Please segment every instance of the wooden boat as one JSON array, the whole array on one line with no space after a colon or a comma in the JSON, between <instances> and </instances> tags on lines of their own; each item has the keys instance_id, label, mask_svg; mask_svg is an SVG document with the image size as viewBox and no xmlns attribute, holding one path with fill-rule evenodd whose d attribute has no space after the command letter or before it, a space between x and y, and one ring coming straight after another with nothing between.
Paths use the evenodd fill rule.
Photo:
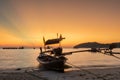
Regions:
<instances>
[{"instance_id":1,"label":"wooden boat","mask_svg":"<svg viewBox=\"0 0 120 80\"><path fill-rule=\"evenodd\" d=\"M44 68L57 71L62 72L64 72L64 65L67 59L65 57L61 57L57 58L47 55L43 57L40 57L40 55L37 59L42 66L44 66Z\"/></svg>"},{"instance_id":2,"label":"wooden boat","mask_svg":"<svg viewBox=\"0 0 120 80\"><path fill-rule=\"evenodd\" d=\"M48 39L46 42L44 38L43 37L44 45L44 50L43 52L41 47L40 50L41 51L39 56L37 57L37 61L45 68L47 69L54 70L61 72L64 72L64 66L67 59L66 57L62 55L62 47L59 45L60 46L56 48L46 47L48 45L56 44L60 44L60 40L61 41L66 38L62 38L61 34L60 37L55 39Z\"/></svg>"},{"instance_id":3,"label":"wooden boat","mask_svg":"<svg viewBox=\"0 0 120 80\"><path fill-rule=\"evenodd\" d=\"M102 53L102 51L106 51L104 52L112 54L114 53L112 51L113 47L107 49L103 49L97 48L99 49L95 48L91 48L90 50L82 50L67 52L63 52L62 50L62 46L61 48L60 42L64 39L66 39L62 37L62 36L61 34L59 38L52 39L48 39L47 42L43 36L44 46L44 52L41 47L40 49L40 54L37 58L37 60L42 66L43 64L43 67L47 69L54 70L61 72L64 72L65 61L66 63L67 59L65 56L73 53L86 52L97 52ZM47 45L52 45L53 44L58 44L60 45L56 48L54 48Z\"/></svg>"}]
</instances>

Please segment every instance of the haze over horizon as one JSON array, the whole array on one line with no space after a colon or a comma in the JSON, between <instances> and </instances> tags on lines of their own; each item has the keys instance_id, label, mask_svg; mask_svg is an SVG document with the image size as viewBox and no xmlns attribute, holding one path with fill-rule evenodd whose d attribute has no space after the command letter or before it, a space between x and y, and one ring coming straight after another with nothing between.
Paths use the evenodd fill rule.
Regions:
<instances>
[{"instance_id":1,"label":"haze over horizon","mask_svg":"<svg viewBox=\"0 0 120 80\"><path fill-rule=\"evenodd\" d=\"M42 39L45 35L46 39L51 38L56 38L56 33L64 34L62 35L65 37L67 38L62 42L63 47L64 46L73 46L79 43L88 42L113 43L111 42L120 42L120 36L119 38L120 30L120 0L0 0L0 35L1 37L0 42L0 46L39 46L43 45L43 41Z\"/></svg>"}]
</instances>

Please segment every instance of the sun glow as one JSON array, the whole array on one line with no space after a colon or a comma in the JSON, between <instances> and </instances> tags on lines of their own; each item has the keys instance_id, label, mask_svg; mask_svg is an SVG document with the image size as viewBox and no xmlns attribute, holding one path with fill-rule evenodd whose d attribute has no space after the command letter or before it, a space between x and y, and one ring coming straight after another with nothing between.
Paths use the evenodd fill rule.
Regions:
<instances>
[{"instance_id":1,"label":"sun glow","mask_svg":"<svg viewBox=\"0 0 120 80\"><path fill-rule=\"evenodd\" d=\"M7 2L5 1L0 1L0 34L1 39L0 42L0 46L43 46L43 39L42 41L43 35L46 39L53 38L57 38L56 33L64 34L62 35L67 38L61 43L63 46L67 46L67 47L76 45L76 44L84 42L99 42L104 43L119 42L120 40L119 36L120 32L120 8L119 10L120 5L119 4L120 2L115 0L114 2L112 1L101 1L101 2L93 0L92 1L88 0L84 1L73 0L69 1L65 0L64 1L56 0L48 0L44 1L34 0L29 0L31 1L25 0L21 1L15 0L11 0Z\"/></svg>"}]
</instances>

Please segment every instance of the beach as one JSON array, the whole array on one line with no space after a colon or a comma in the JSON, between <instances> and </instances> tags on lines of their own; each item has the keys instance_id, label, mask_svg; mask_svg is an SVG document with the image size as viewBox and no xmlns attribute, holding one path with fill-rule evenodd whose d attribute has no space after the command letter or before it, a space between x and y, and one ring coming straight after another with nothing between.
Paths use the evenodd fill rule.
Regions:
<instances>
[{"instance_id":1,"label":"beach","mask_svg":"<svg viewBox=\"0 0 120 80\"><path fill-rule=\"evenodd\" d=\"M119 60L120 55L114 55L114 56L107 55L96 53L98 54L88 52L75 54L67 56L68 60L66 63L67 64L72 67L65 69L65 73L59 73L59 72L42 69L40 65L39 64L36 59L39 54L39 50L37 49L33 50L33 49L13 50L2 50L1 48L0 57L0 80L120 80L120 58ZM66 52L73 51L75 50L73 49L65 49ZM119 49L117 49L119 53L120 52ZM116 56L118 57L116 58L115 56ZM39 67L41 68L38 68Z\"/></svg>"},{"instance_id":2,"label":"beach","mask_svg":"<svg viewBox=\"0 0 120 80\"><path fill-rule=\"evenodd\" d=\"M72 68L66 69L64 73L60 73L55 71L43 70L28 68L24 69L18 69L2 70L0 72L0 80L120 80L120 67L114 67L116 68L111 67L113 68L102 68L96 69L98 68L92 69L76 68Z\"/></svg>"}]
</instances>

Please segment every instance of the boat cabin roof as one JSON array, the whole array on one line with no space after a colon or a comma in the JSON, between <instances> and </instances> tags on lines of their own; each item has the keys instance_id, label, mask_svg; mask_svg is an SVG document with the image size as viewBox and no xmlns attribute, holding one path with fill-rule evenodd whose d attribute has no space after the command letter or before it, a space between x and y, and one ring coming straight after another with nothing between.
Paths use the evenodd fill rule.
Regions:
<instances>
[{"instance_id":1,"label":"boat cabin roof","mask_svg":"<svg viewBox=\"0 0 120 80\"><path fill-rule=\"evenodd\" d=\"M60 43L60 41L61 41L66 38L57 38L55 39L47 39L49 40L45 41L45 45L56 44Z\"/></svg>"}]
</instances>

